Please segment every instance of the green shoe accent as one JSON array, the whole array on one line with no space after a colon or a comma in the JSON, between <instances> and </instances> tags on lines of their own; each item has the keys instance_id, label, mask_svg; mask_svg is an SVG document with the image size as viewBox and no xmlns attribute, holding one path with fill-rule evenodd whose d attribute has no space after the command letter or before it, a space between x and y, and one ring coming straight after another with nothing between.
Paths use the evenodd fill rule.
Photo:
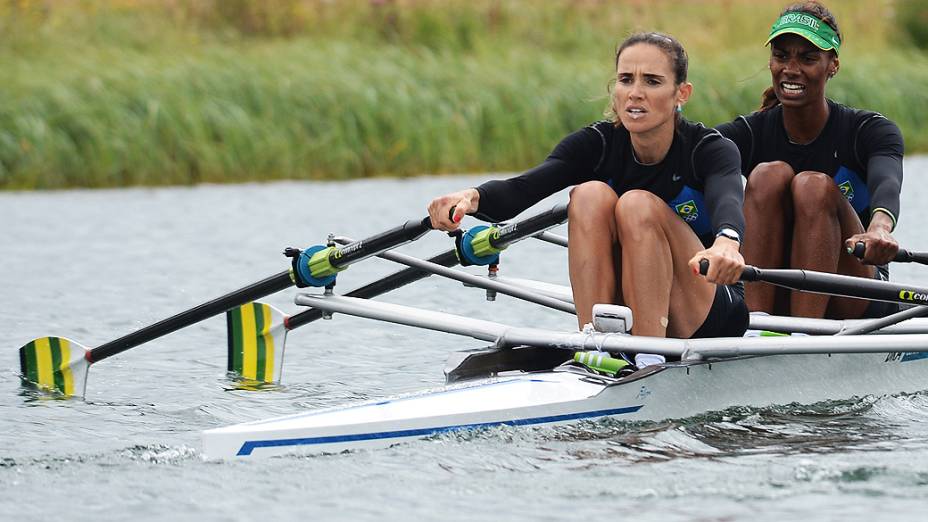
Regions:
<instances>
[{"instance_id":1,"label":"green shoe accent","mask_svg":"<svg viewBox=\"0 0 928 522\"><path fill-rule=\"evenodd\" d=\"M600 352L577 352L573 355L575 361L593 370L605 373L613 376L619 372L623 368L630 366L628 362L623 359L611 357Z\"/></svg>"}]
</instances>

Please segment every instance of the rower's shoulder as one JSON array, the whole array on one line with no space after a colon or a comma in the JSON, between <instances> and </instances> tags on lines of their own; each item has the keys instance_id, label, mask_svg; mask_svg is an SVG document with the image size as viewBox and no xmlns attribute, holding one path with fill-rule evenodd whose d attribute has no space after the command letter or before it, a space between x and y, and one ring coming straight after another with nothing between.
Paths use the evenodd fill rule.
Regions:
<instances>
[{"instance_id":1,"label":"rower's shoulder","mask_svg":"<svg viewBox=\"0 0 928 522\"><path fill-rule=\"evenodd\" d=\"M579 132L584 132L594 137L599 137L606 142L610 141L615 136L625 130L622 126L617 126L614 122L604 119L591 123L580 130Z\"/></svg>"},{"instance_id":2,"label":"rower's shoulder","mask_svg":"<svg viewBox=\"0 0 928 522\"><path fill-rule=\"evenodd\" d=\"M828 99L830 109L840 122L840 128L849 141L851 147L856 151L869 148L875 144L880 144L878 148L897 150L900 155L905 146L902 133L897 124L877 111L856 108Z\"/></svg>"},{"instance_id":3,"label":"rower's shoulder","mask_svg":"<svg viewBox=\"0 0 928 522\"><path fill-rule=\"evenodd\" d=\"M724 147L734 146L730 138L716 128L708 127L702 123L691 121L684 119L679 124L677 130L677 134L682 136L689 147L694 150L702 147L708 144L719 144Z\"/></svg>"},{"instance_id":4,"label":"rower's shoulder","mask_svg":"<svg viewBox=\"0 0 928 522\"><path fill-rule=\"evenodd\" d=\"M576 131L569 136L574 142L581 141L596 150L603 154L613 148L616 143L623 143L628 141L628 131L623 127L609 120L599 120L588 125Z\"/></svg>"},{"instance_id":5,"label":"rower's shoulder","mask_svg":"<svg viewBox=\"0 0 928 522\"><path fill-rule=\"evenodd\" d=\"M840 117L844 118L854 128L870 123L883 123L895 125L893 121L876 111L852 107L836 101L828 99L829 108L836 113Z\"/></svg>"},{"instance_id":6,"label":"rower's shoulder","mask_svg":"<svg viewBox=\"0 0 928 522\"><path fill-rule=\"evenodd\" d=\"M601 120L583 127L565 136L548 157L548 159L556 159L571 162L591 158L596 166L602 163L603 159L612 146L616 137L616 126L608 120Z\"/></svg>"}]
</instances>

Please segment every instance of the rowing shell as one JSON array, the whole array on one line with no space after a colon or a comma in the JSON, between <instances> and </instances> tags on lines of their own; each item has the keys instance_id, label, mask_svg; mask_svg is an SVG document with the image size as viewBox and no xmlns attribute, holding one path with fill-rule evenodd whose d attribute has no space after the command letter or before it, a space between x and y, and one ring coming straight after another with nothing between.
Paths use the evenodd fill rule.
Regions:
<instances>
[{"instance_id":1,"label":"rowing shell","mask_svg":"<svg viewBox=\"0 0 928 522\"><path fill-rule=\"evenodd\" d=\"M510 372L406 395L207 430L203 434L204 453L209 457L259 457L290 453L318 453L388 446L405 441L451 432L501 426L554 425L586 419L612 418L633 421L682 418L735 406L764 406L793 403L811 404L820 401L916 392L928 388L928 353L904 352L896 353L781 355L736 358L713 362L691 361L649 367L619 380L588 372L585 368L565 365L545 372Z\"/></svg>"}]
</instances>

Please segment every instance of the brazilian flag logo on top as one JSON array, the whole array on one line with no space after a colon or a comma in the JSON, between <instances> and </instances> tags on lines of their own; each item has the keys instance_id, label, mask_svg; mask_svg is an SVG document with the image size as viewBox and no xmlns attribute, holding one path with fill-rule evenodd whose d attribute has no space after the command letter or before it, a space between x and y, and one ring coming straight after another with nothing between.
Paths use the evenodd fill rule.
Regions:
<instances>
[{"instance_id":1,"label":"brazilian flag logo on top","mask_svg":"<svg viewBox=\"0 0 928 522\"><path fill-rule=\"evenodd\" d=\"M678 204L674 207L677 213L685 222L692 222L699 218L698 207L693 199Z\"/></svg>"},{"instance_id":2,"label":"brazilian flag logo on top","mask_svg":"<svg viewBox=\"0 0 928 522\"><path fill-rule=\"evenodd\" d=\"M854 189L849 179L839 184L838 187L843 196L849 201L852 201L854 197Z\"/></svg>"}]
</instances>

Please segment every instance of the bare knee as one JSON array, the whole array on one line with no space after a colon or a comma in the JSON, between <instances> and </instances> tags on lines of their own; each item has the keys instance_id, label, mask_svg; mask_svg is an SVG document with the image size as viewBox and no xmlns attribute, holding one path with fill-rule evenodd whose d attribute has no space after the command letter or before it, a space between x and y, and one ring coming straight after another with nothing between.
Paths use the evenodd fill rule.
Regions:
<instances>
[{"instance_id":1,"label":"bare knee","mask_svg":"<svg viewBox=\"0 0 928 522\"><path fill-rule=\"evenodd\" d=\"M796 175L793 179L790 188L796 214L809 216L826 212L836 212L840 201L837 197L839 194L832 178L824 173L812 171L805 171Z\"/></svg>"},{"instance_id":2,"label":"bare knee","mask_svg":"<svg viewBox=\"0 0 928 522\"><path fill-rule=\"evenodd\" d=\"M633 240L641 234L652 234L654 227L658 227L666 212L662 212L666 206L665 202L652 193L642 190L632 190L623 194L615 207L615 217L618 228L619 237L624 241Z\"/></svg>"},{"instance_id":3,"label":"bare knee","mask_svg":"<svg viewBox=\"0 0 928 522\"><path fill-rule=\"evenodd\" d=\"M591 181L575 186L570 192L570 199L568 209L569 223L574 224L600 222L606 219L611 219L618 198L614 190L608 184L598 181Z\"/></svg>"},{"instance_id":4,"label":"bare knee","mask_svg":"<svg viewBox=\"0 0 928 522\"><path fill-rule=\"evenodd\" d=\"M745 202L764 201L769 201L775 198L781 198L787 193L794 178L795 174L791 166L782 160L757 164L748 178L745 190Z\"/></svg>"}]
</instances>

